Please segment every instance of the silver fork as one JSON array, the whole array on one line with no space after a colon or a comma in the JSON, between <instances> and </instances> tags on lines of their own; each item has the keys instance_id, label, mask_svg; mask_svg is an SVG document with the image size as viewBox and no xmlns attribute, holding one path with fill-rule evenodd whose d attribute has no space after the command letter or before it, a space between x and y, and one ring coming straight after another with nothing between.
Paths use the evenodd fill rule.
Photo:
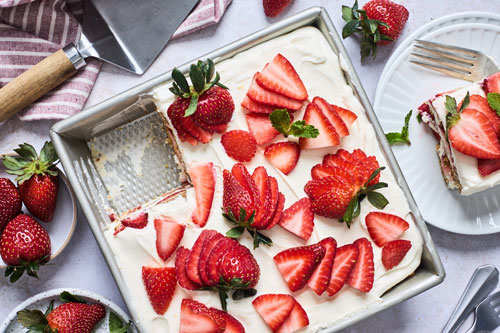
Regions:
<instances>
[{"instance_id":1,"label":"silver fork","mask_svg":"<svg viewBox=\"0 0 500 333\"><path fill-rule=\"evenodd\" d=\"M428 41L420 40L416 40L414 46L420 53L414 52L410 54L425 61L409 60L413 63L451 76L470 81L479 81L485 77L500 71L500 68L493 58L481 52L470 49Z\"/></svg>"},{"instance_id":2,"label":"silver fork","mask_svg":"<svg viewBox=\"0 0 500 333\"><path fill-rule=\"evenodd\" d=\"M473 326L466 333L483 332L491 332L500 325L500 291L497 291L489 296L477 306L475 313L475 318Z\"/></svg>"}]
</instances>

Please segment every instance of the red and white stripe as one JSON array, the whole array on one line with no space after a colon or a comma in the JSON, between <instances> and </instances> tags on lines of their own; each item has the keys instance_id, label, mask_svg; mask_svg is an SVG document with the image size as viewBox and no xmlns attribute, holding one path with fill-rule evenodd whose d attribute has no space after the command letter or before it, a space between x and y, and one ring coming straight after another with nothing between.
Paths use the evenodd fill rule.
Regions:
<instances>
[{"instance_id":1,"label":"red and white stripe","mask_svg":"<svg viewBox=\"0 0 500 333\"><path fill-rule=\"evenodd\" d=\"M81 33L80 21L83 15L83 0L0 0L0 88L49 55L70 43L77 43ZM18 114L21 120L54 119L63 119L75 114L83 108L97 77L101 65L100 61L93 59L86 59L87 65L78 71L78 73L54 90ZM231 0L201 0L172 37L177 38L199 30L219 21Z\"/></svg>"}]
</instances>

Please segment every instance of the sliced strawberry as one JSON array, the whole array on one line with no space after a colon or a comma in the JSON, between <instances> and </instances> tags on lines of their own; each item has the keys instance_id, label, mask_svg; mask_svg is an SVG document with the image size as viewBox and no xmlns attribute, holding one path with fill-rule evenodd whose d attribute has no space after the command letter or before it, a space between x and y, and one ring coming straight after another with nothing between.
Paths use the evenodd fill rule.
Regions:
<instances>
[{"instance_id":1,"label":"sliced strawberry","mask_svg":"<svg viewBox=\"0 0 500 333\"><path fill-rule=\"evenodd\" d=\"M180 323L179 333L221 333L225 331L226 319L216 312L209 309L203 304L191 299L183 299L181 304Z\"/></svg>"},{"instance_id":2,"label":"sliced strawberry","mask_svg":"<svg viewBox=\"0 0 500 333\"><path fill-rule=\"evenodd\" d=\"M225 320L225 328L224 333L245 333L245 330L242 324L234 317L228 313L215 308L210 308L210 311L214 312Z\"/></svg>"},{"instance_id":3,"label":"sliced strawberry","mask_svg":"<svg viewBox=\"0 0 500 333\"><path fill-rule=\"evenodd\" d=\"M166 312L169 306L177 284L175 268L173 267L165 267L159 268L142 266L142 276L144 285L151 304L157 314L162 315Z\"/></svg>"},{"instance_id":4,"label":"sliced strawberry","mask_svg":"<svg viewBox=\"0 0 500 333\"><path fill-rule=\"evenodd\" d=\"M221 138L221 142L228 156L240 162L248 162L252 159L255 154L257 144L255 139L251 133L246 131L240 130L233 130L223 134Z\"/></svg>"},{"instance_id":5,"label":"sliced strawberry","mask_svg":"<svg viewBox=\"0 0 500 333\"><path fill-rule=\"evenodd\" d=\"M349 110L335 105L331 105L333 108L342 119L348 128L349 127L358 119L357 115L353 112Z\"/></svg>"},{"instance_id":6,"label":"sliced strawberry","mask_svg":"<svg viewBox=\"0 0 500 333\"><path fill-rule=\"evenodd\" d=\"M252 301L253 306L271 330L275 331L282 325L289 316L296 302L292 296L284 294L265 294L260 296L259 296Z\"/></svg>"},{"instance_id":7,"label":"sliced strawberry","mask_svg":"<svg viewBox=\"0 0 500 333\"><path fill-rule=\"evenodd\" d=\"M269 177L265 168L260 166L253 171L252 178L256 185L258 189L260 201L259 208L255 217L253 226L257 229L264 228L271 215L274 211L275 206L271 207L272 193L270 181Z\"/></svg>"},{"instance_id":8,"label":"sliced strawberry","mask_svg":"<svg viewBox=\"0 0 500 333\"><path fill-rule=\"evenodd\" d=\"M319 244L319 249L313 245L309 246L305 246L287 249L275 255L273 258L280 272L292 292L302 289L306 284L325 254L325 249Z\"/></svg>"},{"instance_id":9,"label":"sliced strawberry","mask_svg":"<svg viewBox=\"0 0 500 333\"><path fill-rule=\"evenodd\" d=\"M245 166L241 163L237 163L233 165L231 172L234 177L238 182L245 190L245 191L249 193L252 201L252 205L256 211L259 209L260 201L259 190L256 185L255 182ZM248 215L252 213L252 211L247 211Z\"/></svg>"},{"instance_id":10,"label":"sliced strawberry","mask_svg":"<svg viewBox=\"0 0 500 333\"><path fill-rule=\"evenodd\" d=\"M257 73L256 80L258 84L264 88L284 96L300 101L305 101L308 96L306 89L302 81L292 65L283 55L277 54L269 64L265 66L261 73Z\"/></svg>"},{"instance_id":11,"label":"sliced strawberry","mask_svg":"<svg viewBox=\"0 0 500 333\"><path fill-rule=\"evenodd\" d=\"M239 217L240 209L242 208L248 213L247 216L248 218L255 209L253 203L253 198L251 194L239 183L230 171L225 169L223 172L223 210L227 215L231 211L239 221Z\"/></svg>"},{"instance_id":12,"label":"sliced strawberry","mask_svg":"<svg viewBox=\"0 0 500 333\"><path fill-rule=\"evenodd\" d=\"M357 191L365 182L365 175L364 170L360 167L344 159L336 154L326 154L323 159L323 164L329 166L336 166L346 171L353 177L354 181L353 183Z\"/></svg>"},{"instance_id":13,"label":"sliced strawberry","mask_svg":"<svg viewBox=\"0 0 500 333\"><path fill-rule=\"evenodd\" d=\"M363 161L366 168L370 170L370 176L376 169L380 168L380 166L375 156L369 156ZM379 182L380 177L380 173L378 173L376 177L371 181L367 184L370 186L375 184Z\"/></svg>"},{"instance_id":14,"label":"sliced strawberry","mask_svg":"<svg viewBox=\"0 0 500 333\"><path fill-rule=\"evenodd\" d=\"M223 237L213 248L210 253L205 267L206 273L209 280L207 284L209 286L218 284L220 276L220 266L225 254L229 251L231 251L238 247L239 243L235 240L231 238Z\"/></svg>"},{"instance_id":15,"label":"sliced strawberry","mask_svg":"<svg viewBox=\"0 0 500 333\"><path fill-rule=\"evenodd\" d=\"M203 283L200 276L198 268L199 263L202 252L206 242L213 237L219 233L214 230L203 230L195 242L192 248L188 258L186 262L186 268L187 274L190 280L200 285L204 284Z\"/></svg>"},{"instance_id":16,"label":"sliced strawberry","mask_svg":"<svg viewBox=\"0 0 500 333\"><path fill-rule=\"evenodd\" d=\"M267 143L274 139L279 133L272 125L267 114L250 113L245 115L249 131L255 139L257 144L260 145Z\"/></svg>"},{"instance_id":17,"label":"sliced strawberry","mask_svg":"<svg viewBox=\"0 0 500 333\"><path fill-rule=\"evenodd\" d=\"M299 140L301 149L311 149L335 146L340 143L338 134L333 126L326 116L313 104L309 104L306 109L303 119L306 123L315 127L319 130L319 135L315 138L300 138Z\"/></svg>"},{"instance_id":18,"label":"sliced strawberry","mask_svg":"<svg viewBox=\"0 0 500 333\"><path fill-rule=\"evenodd\" d=\"M178 222L167 216L162 216L154 220L154 225L156 233L156 246L157 252L160 258L165 261L170 257L175 250L179 244L184 234L185 226L178 223Z\"/></svg>"},{"instance_id":19,"label":"sliced strawberry","mask_svg":"<svg viewBox=\"0 0 500 333\"><path fill-rule=\"evenodd\" d=\"M497 137L500 136L500 117L496 113L490 106L486 98L480 95L471 95L470 98L469 104L467 108L475 109L480 112L487 116L489 120L493 126L497 135ZM463 100L458 107L460 110L461 104L462 106Z\"/></svg>"},{"instance_id":20,"label":"sliced strawberry","mask_svg":"<svg viewBox=\"0 0 500 333\"><path fill-rule=\"evenodd\" d=\"M168 109L167 114L174 128L176 129L178 136L182 142L188 141L191 145L195 146L198 144L198 140L197 140L182 127L180 123L180 119L184 116L185 111L189 105L189 99L183 99L179 98L173 103L171 105Z\"/></svg>"},{"instance_id":21,"label":"sliced strawberry","mask_svg":"<svg viewBox=\"0 0 500 333\"><path fill-rule=\"evenodd\" d=\"M283 211L279 224L280 226L299 237L305 240L309 239L312 233L314 226L314 214L311 209L311 200L308 198L302 198L296 202L290 207Z\"/></svg>"},{"instance_id":22,"label":"sliced strawberry","mask_svg":"<svg viewBox=\"0 0 500 333\"><path fill-rule=\"evenodd\" d=\"M260 229L267 228L270 224L274 222L274 218L276 214L278 203L279 205L280 194L277 179L271 176L268 176L270 192L269 213L264 221L258 223L255 227ZM279 215L281 218L281 211Z\"/></svg>"},{"instance_id":23,"label":"sliced strawberry","mask_svg":"<svg viewBox=\"0 0 500 333\"><path fill-rule=\"evenodd\" d=\"M198 265L198 269L199 275L202 281L202 284L206 286L211 286L215 285L219 281L212 281L208 275L207 266L211 254L213 249L217 246L217 244L226 238L222 234L218 233L207 240L204 244Z\"/></svg>"},{"instance_id":24,"label":"sliced strawberry","mask_svg":"<svg viewBox=\"0 0 500 333\"><path fill-rule=\"evenodd\" d=\"M285 197L280 191L278 194L278 200L276 206L276 208L269 223L264 229L268 230L272 228L280 221L282 213L284 208L285 201Z\"/></svg>"},{"instance_id":25,"label":"sliced strawberry","mask_svg":"<svg viewBox=\"0 0 500 333\"><path fill-rule=\"evenodd\" d=\"M319 295L321 295L327 288L331 279L334 260L337 247L337 243L334 238L330 237L323 239L320 243L325 249L325 254L322 260L315 270L308 282L307 285Z\"/></svg>"},{"instance_id":26,"label":"sliced strawberry","mask_svg":"<svg viewBox=\"0 0 500 333\"><path fill-rule=\"evenodd\" d=\"M320 195L317 199L313 200L311 208L315 214L329 218L340 219L344 214L354 193L352 188L348 189L337 187L339 188L333 188L327 191Z\"/></svg>"},{"instance_id":27,"label":"sliced strawberry","mask_svg":"<svg viewBox=\"0 0 500 333\"><path fill-rule=\"evenodd\" d=\"M247 96L251 99L256 102L273 106L277 108L284 108L292 110L299 110L302 106L303 102L278 94L272 91L266 89L259 85L256 80L260 73L257 72L254 76L251 84L247 93Z\"/></svg>"},{"instance_id":28,"label":"sliced strawberry","mask_svg":"<svg viewBox=\"0 0 500 333\"><path fill-rule=\"evenodd\" d=\"M495 92L500 93L500 72L496 72L498 73L493 74L486 78L485 79L483 84L483 88L487 94L488 93Z\"/></svg>"},{"instance_id":29,"label":"sliced strawberry","mask_svg":"<svg viewBox=\"0 0 500 333\"><path fill-rule=\"evenodd\" d=\"M188 290L197 290L201 288L201 286L195 282L190 279L187 274L186 267L186 263L189 256L191 252L190 250L182 246L177 249L176 253L175 262L175 267L177 280L180 286Z\"/></svg>"},{"instance_id":30,"label":"sliced strawberry","mask_svg":"<svg viewBox=\"0 0 500 333\"><path fill-rule=\"evenodd\" d=\"M335 176L339 180L343 179L348 184L353 184L354 180L352 176L349 172L342 168L335 166L328 166L321 164L316 164L311 170L311 174L312 178L316 180L327 177L331 176Z\"/></svg>"},{"instance_id":31,"label":"sliced strawberry","mask_svg":"<svg viewBox=\"0 0 500 333\"><path fill-rule=\"evenodd\" d=\"M348 129L346 125L342 119L335 110L333 106L328 103L327 101L320 97L315 97L312 102L316 107L318 107L327 118L334 127L340 138L350 135Z\"/></svg>"},{"instance_id":32,"label":"sliced strawberry","mask_svg":"<svg viewBox=\"0 0 500 333\"><path fill-rule=\"evenodd\" d=\"M357 260L359 255L359 251L357 246L353 244L348 244L341 247L337 248L335 256L330 279L326 290L329 296L333 296L342 288L346 281L353 267Z\"/></svg>"},{"instance_id":33,"label":"sliced strawberry","mask_svg":"<svg viewBox=\"0 0 500 333\"><path fill-rule=\"evenodd\" d=\"M259 103L251 99L247 96L245 96L242 101L241 106L243 107L249 111L257 113L265 114L269 114L273 112L276 108L275 106Z\"/></svg>"},{"instance_id":34,"label":"sliced strawberry","mask_svg":"<svg viewBox=\"0 0 500 333\"><path fill-rule=\"evenodd\" d=\"M500 170L500 159L478 159L478 165L477 167L479 172L482 177L485 177L499 170Z\"/></svg>"},{"instance_id":35,"label":"sliced strawberry","mask_svg":"<svg viewBox=\"0 0 500 333\"><path fill-rule=\"evenodd\" d=\"M381 256L382 262L385 268L389 270L398 265L403 259L412 246L411 242L407 240L395 240L388 243L383 247Z\"/></svg>"},{"instance_id":36,"label":"sliced strawberry","mask_svg":"<svg viewBox=\"0 0 500 333\"><path fill-rule=\"evenodd\" d=\"M403 219L395 215L381 212L370 212L365 219L368 232L369 232L370 236L377 246L382 247L386 244L398 238L409 228L409 224Z\"/></svg>"},{"instance_id":37,"label":"sliced strawberry","mask_svg":"<svg viewBox=\"0 0 500 333\"><path fill-rule=\"evenodd\" d=\"M320 179L312 180L307 182L304 188L304 192L313 200L318 198L325 193L332 190L333 188L345 190L350 192L350 191L354 192L353 187L348 184L344 179L338 176L330 176Z\"/></svg>"},{"instance_id":38,"label":"sliced strawberry","mask_svg":"<svg viewBox=\"0 0 500 333\"><path fill-rule=\"evenodd\" d=\"M204 227L206 224L210 213L215 189L216 173L212 162L199 164L191 167L187 171L193 184L195 191L196 201L197 205L191 216L194 223L200 227Z\"/></svg>"},{"instance_id":39,"label":"sliced strawberry","mask_svg":"<svg viewBox=\"0 0 500 333\"><path fill-rule=\"evenodd\" d=\"M289 315L284 322L275 332L280 333L290 333L295 332L300 329L309 325L309 320L307 314L300 304L295 300L295 304L291 311Z\"/></svg>"},{"instance_id":40,"label":"sliced strawberry","mask_svg":"<svg viewBox=\"0 0 500 333\"><path fill-rule=\"evenodd\" d=\"M196 125L197 126L211 133L220 133L220 134L224 133L227 129L228 125L227 123L214 125L216 124L210 124L206 123L198 117L197 118L198 113L193 114L193 120Z\"/></svg>"},{"instance_id":41,"label":"sliced strawberry","mask_svg":"<svg viewBox=\"0 0 500 333\"><path fill-rule=\"evenodd\" d=\"M125 229L127 227L133 228L136 229L142 229L146 227L148 222L148 213L144 211L137 211L139 212L134 212L124 219L120 221L120 225L117 226L113 234L115 236Z\"/></svg>"},{"instance_id":42,"label":"sliced strawberry","mask_svg":"<svg viewBox=\"0 0 500 333\"><path fill-rule=\"evenodd\" d=\"M276 167L286 175L287 175L294 169L297 164L298 160L300 156L300 148L299 144L289 141L284 142L280 142L272 144L265 148L264 155L268 161Z\"/></svg>"},{"instance_id":43,"label":"sliced strawberry","mask_svg":"<svg viewBox=\"0 0 500 333\"><path fill-rule=\"evenodd\" d=\"M354 288L364 292L369 292L372 288L374 280L374 273L373 250L371 244L369 240L365 238L359 238L354 243L357 247L359 251L358 259L356 263L352 269L347 280L347 283Z\"/></svg>"},{"instance_id":44,"label":"sliced strawberry","mask_svg":"<svg viewBox=\"0 0 500 333\"><path fill-rule=\"evenodd\" d=\"M236 278L241 279L242 283L249 283L248 287L253 288L258 283L260 276L260 267L248 248L238 244L239 245L227 251L220 265L220 274L228 284Z\"/></svg>"},{"instance_id":45,"label":"sliced strawberry","mask_svg":"<svg viewBox=\"0 0 500 333\"><path fill-rule=\"evenodd\" d=\"M186 116L182 116L178 118L178 121L180 125L184 130L187 133L198 141L202 143L206 143L210 142L213 134L197 126L194 122L191 116L185 117Z\"/></svg>"},{"instance_id":46,"label":"sliced strawberry","mask_svg":"<svg viewBox=\"0 0 500 333\"><path fill-rule=\"evenodd\" d=\"M352 153L352 155L356 158L361 161L363 161L369 157L360 149L354 149Z\"/></svg>"},{"instance_id":47,"label":"sliced strawberry","mask_svg":"<svg viewBox=\"0 0 500 333\"><path fill-rule=\"evenodd\" d=\"M500 145L494 128L486 115L474 109L467 108L460 113L460 120L448 129L448 137L451 144L455 149L467 155L483 159L496 159L500 158Z\"/></svg>"}]
</instances>

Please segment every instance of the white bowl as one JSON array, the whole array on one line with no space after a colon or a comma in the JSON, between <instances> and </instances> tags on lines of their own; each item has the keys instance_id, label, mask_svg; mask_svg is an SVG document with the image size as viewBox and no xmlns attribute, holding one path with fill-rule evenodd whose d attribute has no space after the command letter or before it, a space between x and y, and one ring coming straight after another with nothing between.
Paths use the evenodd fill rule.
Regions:
<instances>
[{"instance_id":1,"label":"white bowl","mask_svg":"<svg viewBox=\"0 0 500 333\"><path fill-rule=\"evenodd\" d=\"M59 189L55 213L51 222L43 222L35 218L49 234L51 241L51 260L58 256L66 246L71 238L75 229L77 221L77 209L75 196L67 178L61 170L57 168L59 176ZM16 185L15 176L7 173L2 162L2 155L17 156L10 152L9 154L0 154L0 177L11 179ZM6 269L6 266L0 256L0 268ZM22 209L23 213L31 215L23 204Z\"/></svg>"},{"instance_id":2,"label":"white bowl","mask_svg":"<svg viewBox=\"0 0 500 333\"><path fill-rule=\"evenodd\" d=\"M51 301L54 300L54 308L61 304L59 298L60 292L67 291L86 300L89 303L99 303L106 307L106 316L101 320L93 331L95 333L109 333L108 321L110 311L114 312L125 323L130 322L131 321L129 317L123 310L110 300L100 295L87 290L70 288L61 288L46 291L36 295L26 300L20 304L11 312L0 326L0 332L5 333L9 333L26 332L26 328L17 322L17 312L26 309L37 309L43 312L47 309ZM128 331L128 332L137 333L138 331L132 323Z\"/></svg>"}]
</instances>

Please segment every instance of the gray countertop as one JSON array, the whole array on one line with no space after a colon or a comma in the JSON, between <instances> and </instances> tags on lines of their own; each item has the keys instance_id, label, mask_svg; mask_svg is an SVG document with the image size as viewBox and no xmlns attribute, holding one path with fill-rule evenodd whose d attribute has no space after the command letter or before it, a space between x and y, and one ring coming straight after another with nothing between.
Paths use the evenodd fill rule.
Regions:
<instances>
[{"instance_id":1,"label":"gray countertop","mask_svg":"<svg viewBox=\"0 0 500 333\"><path fill-rule=\"evenodd\" d=\"M429 226L430 233L437 246L447 274L446 279L441 285L345 330L345 332L439 332L446 322L475 268L480 265L489 264L500 266L500 244L498 235L472 236L454 234ZM174 67L265 27L281 18L315 5L326 7L339 32L343 26L340 11L342 4L352 6L351 1L325 0L297 0L278 18L268 20L264 15L260 0L247 1L234 0L219 25L169 43L144 76L135 76L105 63L87 103L88 107ZM73 238L63 253L40 271L40 280L23 278L14 285L10 285L0 276L0 323L16 305L32 295L52 288L69 287L88 289L105 296L126 308L81 211L79 211L78 223ZM427 22L451 13L473 10L500 13L500 0L399 0L410 10L410 17L399 42ZM48 138L48 131L54 121L21 122L16 117L0 124L0 152L9 152L21 142L31 142L39 149ZM375 95L377 82L387 60L398 44L381 48L375 61L370 60L361 65L359 59L359 46L355 38L350 38L344 42L371 101Z\"/></svg>"}]
</instances>

